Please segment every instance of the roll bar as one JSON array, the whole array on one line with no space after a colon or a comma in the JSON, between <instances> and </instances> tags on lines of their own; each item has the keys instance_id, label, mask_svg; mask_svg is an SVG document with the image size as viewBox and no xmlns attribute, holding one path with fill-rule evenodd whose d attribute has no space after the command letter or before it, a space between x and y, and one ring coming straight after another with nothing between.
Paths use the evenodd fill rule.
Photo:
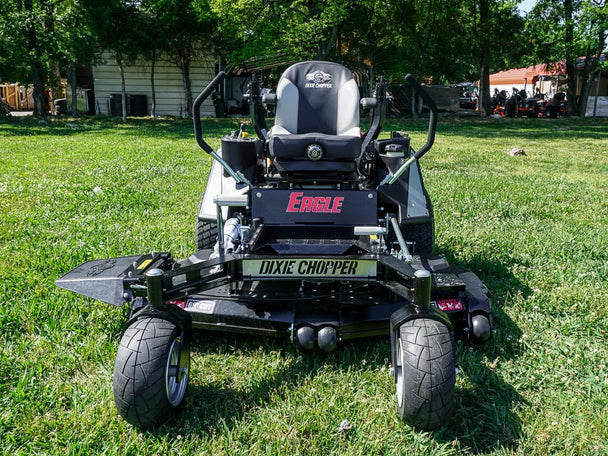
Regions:
<instances>
[{"instance_id":1,"label":"roll bar","mask_svg":"<svg viewBox=\"0 0 608 456\"><path fill-rule=\"evenodd\" d=\"M390 185L397 181L414 162L421 158L424 154L430 150L434 142L437 122L437 108L435 103L428 93L416 80L413 75L408 74L405 79L415 91L423 100L430 110L430 115L426 143L417 151L394 173L389 173L382 182L380 182L379 186L387 184Z\"/></svg>"}]
</instances>

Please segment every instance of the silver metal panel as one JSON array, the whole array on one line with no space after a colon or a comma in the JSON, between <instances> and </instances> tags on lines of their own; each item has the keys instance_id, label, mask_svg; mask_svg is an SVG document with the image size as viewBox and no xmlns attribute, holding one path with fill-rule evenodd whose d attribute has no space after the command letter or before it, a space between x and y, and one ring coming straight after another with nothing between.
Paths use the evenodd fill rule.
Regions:
<instances>
[{"instance_id":1,"label":"silver metal panel","mask_svg":"<svg viewBox=\"0 0 608 456\"><path fill-rule=\"evenodd\" d=\"M409 170L408 190L407 213L408 218L429 216L429 211L427 206L420 174L420 171L417 160L410 165Z\"/></svg>"},{"instance_id":2,"label":"silver metal panel","mask_svg":"<svg viewBox=\"0 0 608 456\"><path fill-rule=\"evenodd\" d=\"M223 173L223 168L215 159L212 164L211 170L199 210L198 218L203 220L214 221L217 219L216 205L214 201L218 196L229 198L240 198L248 193L248 187L241 185L238 186L233 178L229 176L225 177ZM222 215L225 221L228 214L228 207L222 207ZM217 152L221 156L221 147Z\"/></svg>"},{"instance_id":3,"label":"silver metal panel","mask_svg":"<svg viewBox=\"0 0 608 456\"><path fill-rule=\"evenodd\" d=\"M139 260L142 256L132 256L89 261L75 268L55 281L56 285L61 288L67 290L101 301L117 306L122 306L124 302L124 283L125 271L131 266Z\"/></svg>"}]
</instances>

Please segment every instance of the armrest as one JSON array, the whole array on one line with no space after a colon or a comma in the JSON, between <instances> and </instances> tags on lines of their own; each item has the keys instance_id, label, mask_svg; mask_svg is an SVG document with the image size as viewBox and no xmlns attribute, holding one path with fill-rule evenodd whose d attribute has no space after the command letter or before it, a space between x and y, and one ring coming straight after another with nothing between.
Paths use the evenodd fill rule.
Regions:
<instances>
[{"instance_id":1,"label":"armrest","mask_svg":"<svg viewBox=\"0 0 608 456\"><path fill-rule=\"evenodd\" d=\"M371 98L363 98L360 100L360 104L363 109L375 109L377 106L377 98L373 98L369 97Z\"/></svg>"},{"instance_id":2,"label":"armrest","mask_svg":"<svg viewBox=\"0 0 608 456\"><path fill-rule=\"evenodd\" d=\"M276 105L277 101L277 95L274 93L267 93L263 95L262 96L262 103L269 105Z\"/></svg>"}]
</instances>

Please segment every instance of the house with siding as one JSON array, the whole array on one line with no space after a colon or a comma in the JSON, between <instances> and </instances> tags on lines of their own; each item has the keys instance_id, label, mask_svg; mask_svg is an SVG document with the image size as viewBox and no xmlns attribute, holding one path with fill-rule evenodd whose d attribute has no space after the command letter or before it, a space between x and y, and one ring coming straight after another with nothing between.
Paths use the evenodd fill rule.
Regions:
<instances>
[{"instance_id":1,"label":"house with siding","mask_svg":"<svg viewBox=\"0 0 608 456\"><path fill-rule=\"evenodd\" d=\"M185 99L181 71L174 63L159 57L156 62L154 73L154 80L156 96L156 116L186 116ZM121 80L118 65L111 55L106 53L102 57L101 63L93 66L94 94L94 109L96 114L104 115L119 114L121 101ZM151 111L152 99L151 74L151 61L141 59L133 63L124 65L127 100L127 110L130 115L149 115ZM215 59L211 56L203 56L191 62L190 73L192 95L194 99L213 78L215 74ZM215 109L211 97L202 104L201 115L207 117L215 117Z\"/></svg>"}]
</instances>

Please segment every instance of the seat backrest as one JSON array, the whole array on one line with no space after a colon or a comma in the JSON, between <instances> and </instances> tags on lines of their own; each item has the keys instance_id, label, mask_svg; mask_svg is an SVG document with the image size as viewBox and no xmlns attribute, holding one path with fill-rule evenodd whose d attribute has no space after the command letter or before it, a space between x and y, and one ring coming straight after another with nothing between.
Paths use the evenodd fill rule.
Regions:
<instances>
[{"instance_id":1,"label":"seat backrest","mask_svg":"<svg viewBox=\"0 0 608 456\"><path fill-rule=\"evenodd\" d=\"M277 104L274 131L279 134L295 134L318 133L330 135L347 135L352 136L359 135L359 92L357 84L349 70L340 64L322 61L308 61L295 64L288 68L283 74L279 81L277 88Z\"/></svg>"}]
</instances>

